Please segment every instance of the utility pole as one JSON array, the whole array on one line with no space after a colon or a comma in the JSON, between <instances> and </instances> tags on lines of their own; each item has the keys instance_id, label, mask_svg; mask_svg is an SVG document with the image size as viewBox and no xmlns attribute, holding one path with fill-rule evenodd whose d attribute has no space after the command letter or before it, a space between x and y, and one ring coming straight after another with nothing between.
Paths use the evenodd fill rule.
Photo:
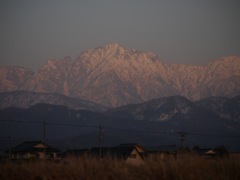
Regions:
<instances>
[{"instance_id":1,"label":"utility pole","mask_svg":"<svg viewBox=\"0 0 240 180\"><path fill-rule=\"evenodd\" d=\"M185 139L186 135L187 134L181 131L179 132L180 138L180 147L182 151L183 149L183 143Z\"/></svg>"},{"instance_id":2,"label":"utility pole","mask_svg":"<svg viewBox=\"0 0 240 180\"><path fill-rule=\"evenodd\" d=\"M99 127L99 154L100 160L102 157L102 150L103 136L103 128L101 124Z\"/></svg>"},{"instance_id":3,"label":"utility pole","mask_svg":"<svg viewBox=\"0 0 240 180\"><path fill-rule=\"evenodd\" d=\"M46 157L46 122L44 119L43 126L43 135L44 149L43 148L44 151L44 160Z\"/></svg>"},{"instance_id":4,"label":"utility pole","mask_svg":"<svg viewBox=\"0 0 240 180\"><path fill-rule=\"evenodd\" d=\"M9 147L8 154L9 162L11 162L12 156L12 142L13 138L11 136L7 136L9 137L5 137L7 138L9 142L7 143L9 143Z\"/></svg>"}]
</instances>

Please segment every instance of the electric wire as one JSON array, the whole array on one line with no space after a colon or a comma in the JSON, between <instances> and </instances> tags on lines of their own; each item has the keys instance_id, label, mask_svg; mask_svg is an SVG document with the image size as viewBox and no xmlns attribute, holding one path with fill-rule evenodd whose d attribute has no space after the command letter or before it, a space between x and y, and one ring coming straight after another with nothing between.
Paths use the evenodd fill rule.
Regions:
<instances>
[{"instance_id":1,"label":"electric wire","mask_svg":"<svg viewBox=\"0 0 240 180\"><path fill-rule=\"evenodd\" d=\"M184 133L185 135L196 136L216 137L229 138L240 138L240 135L228 135L214 134L196 133L188 132L186 131L182 132L178 132L172 131L174 132L158 131L151 131L141 130L131 129L119 128L113 127L103 126L104 130L117 131L119 131L129 133L135 133L152 134L156 134L171 135L175 135L173 134L179 135L180 133ZM49 126L63 126L67 127L86 128L94 128L99 129L99 126L97 125L82 125L70 123L56 122L47 122L45 123ZM43 121L36 121L22 120L18 120L0 119L0 122L19 123L25 123L38 124L42 124L45 122Z\"/></svg>"}]
</instances>

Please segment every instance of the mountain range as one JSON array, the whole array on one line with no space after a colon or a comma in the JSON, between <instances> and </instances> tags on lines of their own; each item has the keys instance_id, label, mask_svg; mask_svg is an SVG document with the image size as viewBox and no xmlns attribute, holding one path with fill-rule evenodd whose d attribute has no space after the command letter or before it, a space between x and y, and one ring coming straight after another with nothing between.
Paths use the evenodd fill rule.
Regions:
<instances>
[{"instance_id":1,"label":"mountain range","mask_svg":"<svg viewBox=\"0 0 240 180\"><path fill-rule=\"evenodd\" d=\"M99 134L99 125L104 126L104 145L117 145L121 143L128 143L137 142L144 145L160 145L179 144L179 132L184 131L187 137L185 141L186 145L201 145L205 146L222 145L240 149L239 139L240 131L240 57L234 56L222 57L206 65L199 66L178 64L171 64L163 62L158 56L151 52L144 52L133 49L129 50L117 44L111 44L106 46L84 51L74 60L69 57L59 60L49 60L35 72L28 68L13 66L0 67L0 137L12 136L18 141L43 137L43 124L47 122L47 136L49 140L57 139L60 149L64 145L78 148L84 146L99 146L98 138Z\"/></svg>"},{"instance_id":2,"label":"mountain range","mask_svg":"<svg viewBox=\"0 0 240 180\"><path fill-rule=\"evenodd\" d=\"M28 68L13 66L8 66L0 67L0 92L8 92L22 90L41 93L55 93L64 95L70 98L79 98L88 102L91 101L109 107L118 107L123 105L141 103L153 99L170 96L180 95L194 101L214 96L229 97L233 97L240 94L240 57L234 56L222 57L206 65L197 66L195 65L171 64L163 62L157 55L151 52L144 52L133 49L127 49L117 44L111 44L106 46L84 51L74 60L69 57L59 60L49 60L35 72Z\"/></svg>"},{"instance_id":3,"label":"mountain range","mask_svg":"<svg viewBox=\"0 0 240 180\"><path fill-rule=\"evenodd\" d=\"M100 105L79 99L74 100L63 95L55 94L34 93L25 91L15 91L17 92L0 93L1 106L0 111L0 137L12 136L16 139L34 139L43 137L43 130L44 120L47 124L47 136L49 140L56 139L60 140L58 145L61 149L64 144L69 143L76 148L89 146L99 146L98 133L100 124L104 127L104 145L116 145L120 143L128 143L137 142L144 145L160 145L179 144L179 131L185 132L187 136L185 144L189 146L197 145L204 146L209 146L224 145L234 149L240 149L240 145L238 141L240 134L240 96L236 96L231 98L221 97L212 97L196 101L192 101L182 96L172 96L150 100L143 103L126 105L110 109ZM62 102L57 104L55 102Z\"/></svg>"}]
</instances>

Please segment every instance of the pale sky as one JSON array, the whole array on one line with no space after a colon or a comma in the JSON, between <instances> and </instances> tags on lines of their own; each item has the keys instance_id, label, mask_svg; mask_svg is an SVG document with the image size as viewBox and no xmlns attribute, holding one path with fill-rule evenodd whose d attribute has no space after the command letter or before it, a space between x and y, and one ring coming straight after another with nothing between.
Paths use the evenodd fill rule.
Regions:
<instances>
[{"instance_id":1,"label":"pale sky","mask_svg":"<svg viewBox=\"0 0 240 180\"><path fill-rule=\"evenodd\" d=\"M0 0L0 21L1 25L0 34L0 65L15 65L29 67L35 70L45 63L47 59L52 58L57 60L69 55L74 59L83 51L89 48L104 46L111 43L118 43L124 47L131 49L138 49L146 52L151 51L158 55L163 61L171 63L196 64L194 65L206 64L210 61L222 56L235 55L240 55L240 0Z\"/></svg>"}]
</instances>

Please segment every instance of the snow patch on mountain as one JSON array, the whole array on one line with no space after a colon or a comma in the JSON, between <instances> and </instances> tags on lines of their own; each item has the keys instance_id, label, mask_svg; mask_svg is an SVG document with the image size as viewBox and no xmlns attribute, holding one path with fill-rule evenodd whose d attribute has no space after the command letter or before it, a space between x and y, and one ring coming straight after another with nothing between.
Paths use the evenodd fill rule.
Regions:
<instances>
[{"instance_id":1,"label":"snow patch on mountain","mask_svg":"<svg viewBox=\"0 0 240 180\"><path fill-rule=\"evenodd\" d=\"M116 43L93 49L89 49L83 52L74 60L68 56L61 60L49 60L35 73L29 69L9 66L0 68L0 92L6 92L18 90L24 90L36 92L53 93L57 93L92 101L105 105L115 107L131 103L138 103L161 97L179 95L186 97L192 100L197 100L212 96L219 96L232 97L240 94L240 57L236 56L222 57L206 65L200 66L164 63L157 55L151 52L144 52L133 49L127 49Z\"/></svg>"}]
</instances>

